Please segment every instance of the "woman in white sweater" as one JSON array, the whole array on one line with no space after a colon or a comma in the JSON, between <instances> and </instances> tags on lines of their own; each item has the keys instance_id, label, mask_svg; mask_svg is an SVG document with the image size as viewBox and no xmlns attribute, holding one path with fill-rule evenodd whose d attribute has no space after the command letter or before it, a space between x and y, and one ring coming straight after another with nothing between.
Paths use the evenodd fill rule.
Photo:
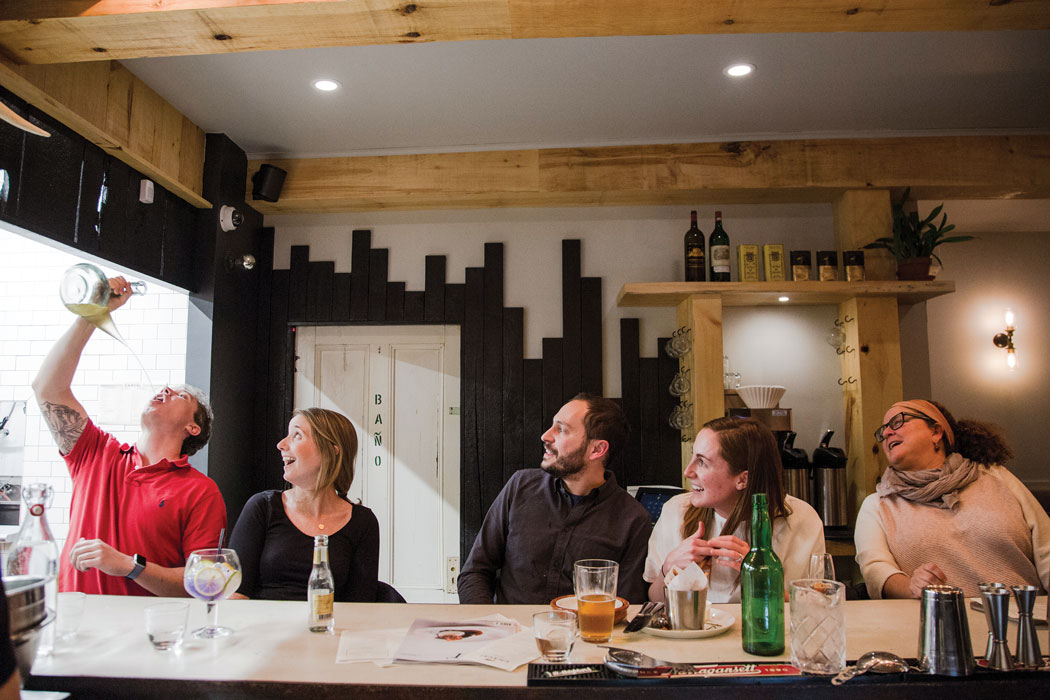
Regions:
<instances>
[{"instance_id":1,"label":"woman in white sweater","mask_svg":"<svg viewBox=\"0 0 1050 700\"><path fill-rule=\"evenodd\" d=\"M873 493L866 498L857 517L855 536L858 562L871 598L919 598L924 586L944 583L961 587L967 597L979 596L978 582L999 582L1009 585L1026 584L1039 586L1044 594L1050 586L1050 519L1031 492L1000 463L1014 456L997 427L964 419L956 422L946 408L934 402L916 400L893 403L875 434L890 464Z\"/></svg>"},{"instance_id":2,"label":"woman in white sweater","mask_svg":"<svg viewBox=\"0 0 1050 700\"><path fill-rule=\"evenodd\" d=\"M685 477L691 484L691 492L673 497L664 506L649 541L648 555L643 578L650 583L649 596L654 601L664 601L664 577L672 567L683 568L695 560L709 576L708 601L713 603L736 602L740 600L740 568L742 559L749 551L752 493L766 493L773 530L773 549L783 563L785 587L793 580L807 577L811 554L825 553L822 521L813 508L805 502L785 494L779 450L774 436L764 425L752 419L721 418L707 422L696 436L691 460L685 470Z\"/></svg>"}]
</instances>

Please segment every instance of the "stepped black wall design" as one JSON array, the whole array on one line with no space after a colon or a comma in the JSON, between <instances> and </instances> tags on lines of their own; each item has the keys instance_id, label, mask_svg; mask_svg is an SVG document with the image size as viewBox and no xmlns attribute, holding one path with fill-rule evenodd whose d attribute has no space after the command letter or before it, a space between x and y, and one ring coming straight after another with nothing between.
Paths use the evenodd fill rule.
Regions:
<instances>
[{"instance_id":1,"label":"stepped black wall design","mask_svg":"<svg viewBox=\"0 0 1050 700\"><path fill-rule=\"evenodd\" d=\"M333 261L311 261L308 246L291 246L289 270L274 270L268 316L270 344L266 383L275 398L267 407L265 444L272 445L282 438L293 406L295 330L300 325L334 325L461 324L461 558L468 554L488 508L514 470L538 466L542 456L540 437L561 405L581 391L602 394L602 294L600 277L581 277L581 241L562 241L562 287L563 337L542 339L542 358L524 358L524 308L504 306L504 244L484 243L484 267L467 267L463 284L446 283L446 256L426 255L424 291L406 290L406 283L388 280L388 250L373 248L369 230L354 230L351 239L351 272L335 274ZM622 403L634 430L628 448L613 467L620 484L680 483L681 474L679 436L666 422L675 399L666 391L678 363L661 351L656 358L640 358L638 319L624 319L621 324ZM263 488L283 487L281 463L272 456L267 460Z\"/></svg>"}]
</instances>

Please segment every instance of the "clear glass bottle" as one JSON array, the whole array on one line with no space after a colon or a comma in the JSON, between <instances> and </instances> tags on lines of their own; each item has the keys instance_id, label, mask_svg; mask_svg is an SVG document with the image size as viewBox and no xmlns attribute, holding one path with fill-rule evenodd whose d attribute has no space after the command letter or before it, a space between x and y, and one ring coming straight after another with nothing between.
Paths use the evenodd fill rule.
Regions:
<instances>
[{"instance_id":1,"label":"clear glass bottle","mask_svg":"<svg viewBox=\"0 0 1050 700\"><path fill-rule=\"evenodd\" d=\"M45 605L50 622L43 628L38 649L40 655L50 654L54 646L54 616L57 610L57 597L59 550L47 522L46 511L53 499L53 488L48 484L34 483L23 486L22 496L27 508L27 513L6 559L5 576L26 575L39 577L45 580Z\"/></svg>"},{"instance_id":2,"label":"clear glass bottle","mask_svg":"<svg viewBox=\"0 0 1050 700\"><path fill-rule=\"evenodd\" d=\"M60 296L67 309L80 316L122 343L126 344L111 317L107 305L112 293L106 276L101 269L89 263L79 263L66 270L60 283ZM142 282L130 282L129 286L132 294L144 294L147 286Z\"/></svg>"},{"instance_id":3,"label":"clear glass bottle","mask_svg":"<svg viewBox=\"0 0 1050 700\"><path fill-rule=\"evenodd\" d=\"M331 634L334 630L334 580L330 569L328 555L328 535L317 535L314 539L313 565L310 576L308 586L309 618L308 627L311 632Z\"/></svg>"},{"instance_id":4,"label":"clear glass bottle","mask_svg":"<svg viewBox=\"0 0 1050 700\"><path fill-rule=\"evenodd\" d=\"M743 650L751 654L768 656L781 654L785 647L783 566L772 547L771 525L765 493L753 494L753 510L751 522L751 548L741 564L741 596L742 642Z\"/></svg>"}]
</instances>

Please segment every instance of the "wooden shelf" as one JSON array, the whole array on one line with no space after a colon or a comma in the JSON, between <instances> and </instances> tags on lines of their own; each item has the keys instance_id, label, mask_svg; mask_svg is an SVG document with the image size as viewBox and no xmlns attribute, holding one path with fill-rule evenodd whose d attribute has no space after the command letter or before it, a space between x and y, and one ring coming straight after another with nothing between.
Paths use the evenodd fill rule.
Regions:
<instances>
[{"instance_id":1,"label":"wooden shelf","mask_svg":"<svg viewBox=\"0 0 1050 700\"><path fill-rule=\"evenodd\" d=\"M850 282L787 281L783 282L669 282L629 283L622 286L617 299L618 306L637 307L676 306L686 299L696 295L718 295L724 307L802 305L821 305L838 304L852 298L896 296L900 305L909 305L954 292L956 287L953 281L876 281ZM789 296L789 302L778 301L780 296Z\"/></svg>"}]
</instances>

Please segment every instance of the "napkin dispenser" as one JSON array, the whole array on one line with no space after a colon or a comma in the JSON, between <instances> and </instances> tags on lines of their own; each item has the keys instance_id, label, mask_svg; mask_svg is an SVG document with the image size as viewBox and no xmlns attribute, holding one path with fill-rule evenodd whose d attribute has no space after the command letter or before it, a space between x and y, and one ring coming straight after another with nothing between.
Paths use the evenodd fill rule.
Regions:
<instances>
[{"instance_id":1,"label":"napkin dispenser","mask_svg":"<svg viewBox=\"0 0 1050 700\"><path fill-rule=\"evenodd\" d=\"M839 527L848 525L846 498L846 471L847 457L842 449L830 447L830 441L834 433L834 430L827 430L820 442L820 446L814 450L812 460L816 478L815 493L819 503L818 510L826 527Z\"/></svg>"}]
</instances>

